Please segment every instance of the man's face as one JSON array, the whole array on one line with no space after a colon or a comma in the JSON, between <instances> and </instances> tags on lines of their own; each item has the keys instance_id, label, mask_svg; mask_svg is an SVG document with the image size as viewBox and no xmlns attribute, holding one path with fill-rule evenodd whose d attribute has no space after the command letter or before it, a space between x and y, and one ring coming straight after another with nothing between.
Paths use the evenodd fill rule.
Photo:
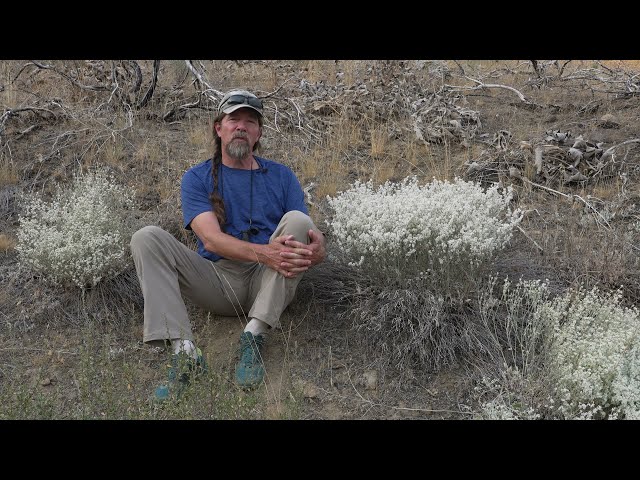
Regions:
<instances>
[{"instance_id":1,"label":"man's face","mask_svg":"<svg viewBox=\"0 0 640 480\"><path fill-rule=\"evenodd\" d=\"M216 124L216 131L221 140L223 150L234 160L242 160L252 153L254 145L259 139L261 135L261 129L259 125L257 114L251 108L240 108L224 117L220 123Z\"/></svg>"}]
</instances>

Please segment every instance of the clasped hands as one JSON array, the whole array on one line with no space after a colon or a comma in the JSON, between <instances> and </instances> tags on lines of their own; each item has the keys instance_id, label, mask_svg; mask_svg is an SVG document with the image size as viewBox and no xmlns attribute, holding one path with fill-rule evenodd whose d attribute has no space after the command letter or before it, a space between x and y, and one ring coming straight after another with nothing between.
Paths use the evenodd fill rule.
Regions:
<instances>
[{"instance_id":1,"label":"clasped hands","mask_svg":"<svg viewBox=\"0 0 640 480\"><path fill-rule=\"evenodd\" d=\"M293 235L285 235L277 237L272 241L266 245L267 249L266 256L268 260L263 262L269 267L277 271L287 278L295 278L297 274L305 272L311 267L323 261L326 255L325 242L323 235L310 228L308 232L310 243L306 244L295 240Z\"/></svg>"}]
</instances>

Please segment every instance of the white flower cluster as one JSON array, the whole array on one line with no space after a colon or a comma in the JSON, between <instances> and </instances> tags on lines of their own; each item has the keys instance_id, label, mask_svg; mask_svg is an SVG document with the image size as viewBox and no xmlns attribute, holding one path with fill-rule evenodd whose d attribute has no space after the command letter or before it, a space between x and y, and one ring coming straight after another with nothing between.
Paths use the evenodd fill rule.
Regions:
<instances>
[{"instance_id":1,"label":"white flower cluster","mask_svg":"<svg viewBox=\"0 0 640 480\"><path fill-rule=\"evenodd\" d=\"M417 272L441 271L445 265L456 264L474 267L478 265L504 246L511 237L513 228L522 220L521 210L510 212L508 207L512 197L511 187L501 190L497 184L485 190L479 185L456 178L453 183L435 180L421 187L416 177L408 177L399 183L387 182L375 189L371 181L364 183L357 181L347 190L339 194L335 198L327 197L328 202L334 213L332 220L327 222L332 231L337 244L351 259L351 266L372 262L387 272L400 271L407 273L417 268Z\"/></svg>"},{"instance_id":2,"label":"white flower cluster","mask_svg":"<svg viewBox=\"0 0 640 480\"><path fill-rule=\"evenodd\" d=\"M535 411L532 407L526 407L526 410L521 411L514 407L514 404L500 397L496 397L496 398L481 405L478 419L497 420L536 420L541 418L540 414Z\"/></svg>"},{"instance_id":3,"label":"white flower cluster","mask_svg":"<svg viewBox=\"0 0 640 480\"><path fill-rule=\"evenodd\" d=\"M479 385L473 389L481 394L487 394L493 397L489 400L480 402L477 418L481 419L498 420L531 420L540 419L541 415L531 406L527 404L523 397L526 397L524 390L528 385L528 380L525 376L522 371L514 367L505 366L502 372L501 379L482 377Z\"/></svg>"},{"instance_id":4,"label":"white flower cluster","mask_svg":"<svg viewBox=\"0 0 640 480\"><path fill-rule=\"evenodd\" d=\"M75 176L70 190L59 189L51 202L46 202L34 194L24 197L23 213L19 217L18 242L17 249L22 263L57 284L72 283L82 288L95 285L103 278L115 276L125 268L128 260L128 244L131 234L131 209L133 205L132 193L116 183L113 178L100 171Z\"/></svg>"},{"instance_id":5,"label":"white flower cluster","mask_svg":"<svg viewBox=\"0 0 640 480\"><path fill-rule=\"evenodd\" d=\"M595 288L588 292L580 290L568 293L543 307L542 314L553 321L555 330L551 346L550 365L556 381L554 396L557 410L565 419L640 418L640 317L636 308L623 308L620 304L621 292L601 293Z\"/></svg>"}]
</instances>

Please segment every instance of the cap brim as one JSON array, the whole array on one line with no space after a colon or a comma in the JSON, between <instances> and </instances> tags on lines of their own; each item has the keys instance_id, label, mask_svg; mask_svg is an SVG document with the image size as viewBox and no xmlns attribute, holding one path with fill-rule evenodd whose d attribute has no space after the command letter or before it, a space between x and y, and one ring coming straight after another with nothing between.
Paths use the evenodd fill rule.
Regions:
<instances>
[{"instance_id":1,"label":"cap brim","mask_svg":"<svg viewBox=\"0 0 640 480\"><path fill-rule=\"evenodd\" d=\"M226 114L229 114L239 109L244 108L249 108L255 111L262 116L262 112L261 110L246 103L242 103L244 104L239 104L230 106L223 109L222 112Z\"/></svg>"}]
</instances>

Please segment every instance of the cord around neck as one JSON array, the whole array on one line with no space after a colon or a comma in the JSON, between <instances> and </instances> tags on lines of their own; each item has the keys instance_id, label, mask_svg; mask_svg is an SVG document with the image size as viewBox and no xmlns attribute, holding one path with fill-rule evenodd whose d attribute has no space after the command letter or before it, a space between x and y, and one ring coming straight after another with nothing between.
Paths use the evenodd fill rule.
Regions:
<instances>
[{"instance_id":1,"label":"cord around neck","mask_svg":"<svg viewBox=\"0 0 640 480\"><path fill-rule=\"evenodd\" d=\"M253 182L254 172L261 171L265 171L265 170L260 161L255 155L254 158L258 166L258 169L249 168L250 182L250 200L249 217L248 221L249 225L247 229L241 232L243 236L243 240L249 241L249 235L254 235L258 234L257 229L253 229L252 222L253 191ZM222 171L223 173L222 165L224 165L222 161L218 165L219 190L221 198L223 198L223 178Z\"/></svg>"}]
</instances>

